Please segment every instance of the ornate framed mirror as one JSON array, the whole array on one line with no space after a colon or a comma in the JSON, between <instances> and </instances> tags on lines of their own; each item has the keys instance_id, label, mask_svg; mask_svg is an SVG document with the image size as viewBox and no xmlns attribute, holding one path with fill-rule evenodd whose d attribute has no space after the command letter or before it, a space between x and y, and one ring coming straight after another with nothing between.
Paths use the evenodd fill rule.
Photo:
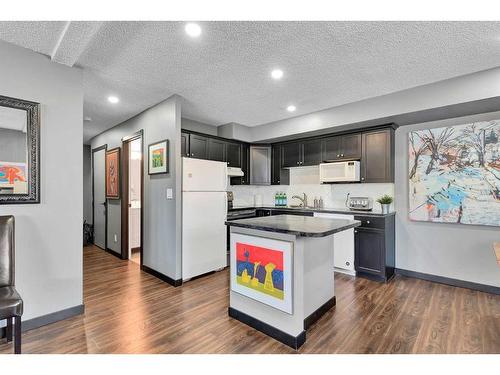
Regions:
<instances>
[{"instance_id":1,"label":"ornate framed mirror","mask_svg":"<svg viewBox=\"0 0 500 375\"><path fill-rule=\"evenodd\" d=\"M40 202L40 103L2 96L0 94L0 204L23 204Z\"/></svg>"}]
</instances>

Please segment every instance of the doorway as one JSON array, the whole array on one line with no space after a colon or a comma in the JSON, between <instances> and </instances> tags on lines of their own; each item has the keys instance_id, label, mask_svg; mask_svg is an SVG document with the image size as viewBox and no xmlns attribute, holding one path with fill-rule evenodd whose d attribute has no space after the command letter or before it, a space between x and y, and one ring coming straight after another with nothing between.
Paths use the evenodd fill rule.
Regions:
<instances>
[{"instance_id":1,"label":"doorway","mask_svg":"<svg viewBox=\"0 0 500 375\"><path fill-rule=\"evenodd\" d=\"M142 131L122 139L123 157L123 188L122 221L122 259L127 259L142 266L142 253L143 247L142 243L143 233L143 178L144 174L143 170L144 166L143 157L143 143Z\"/></svg>"},{"instance_id":2,"label":"doorway","mask_svg":"<svg viewBox=\"0 0 500 375\"><path fill-rule=\"evenodd\" d=\"M107 147L107 145L104 145L92 150L92 220L94 235L93 241L95 245L104 250L106 249L107 243L107 204L105 192L105 158Z\"/></svg>"}]
</instances>

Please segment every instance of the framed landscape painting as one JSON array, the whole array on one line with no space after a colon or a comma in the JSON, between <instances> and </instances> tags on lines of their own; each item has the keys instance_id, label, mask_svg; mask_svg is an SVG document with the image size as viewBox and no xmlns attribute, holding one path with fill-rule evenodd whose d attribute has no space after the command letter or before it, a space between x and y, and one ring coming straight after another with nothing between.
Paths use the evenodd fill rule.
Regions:
<instances>
[{"instance_id":1,"label":"framed landscape painting","mask_svg":"<svg viewBox=\"0 0 500 375\"><path fill-rule=\"evenodd\" d=\"M499 152L500 120L477 122L457 126L422 130L410 132L408 136L409 150L409 216L411 220L432 222L500 226L500 156Z\"/></svg>"},{"instance_id":2,"label":"framed landscape painting","mask_svg":"<svg viewBox=\"0 0 500 375\"><path fill-rule=\"evenodd\" d=\"M169 154L169 140L164 140L159 142L149 145L148 156L149 156L148 167L148 175L158 174L169 173L169 162L168 158Z\"/></svg>"},{"instance_id":3,"label":"framed landscape painting","mask_svg":"<svg viewBox=\"0 0 500 375\"><path fill-rule=\"evenodd\" d=\"M106 199L120 199L120 149L119 147L106 151L105 166L105 181Z\"/></svg>"},{"instance_id":4,"label":"framed landscape painting","mask_svg":"<svg viewBox=\"0 0 500 375\"><path fill-rule=\"evenodd\" d=\"M292 261L293 243L289 242L239 234L231 234L231 290L290 314L292 313Z\"/></svg>"}]
</instances>

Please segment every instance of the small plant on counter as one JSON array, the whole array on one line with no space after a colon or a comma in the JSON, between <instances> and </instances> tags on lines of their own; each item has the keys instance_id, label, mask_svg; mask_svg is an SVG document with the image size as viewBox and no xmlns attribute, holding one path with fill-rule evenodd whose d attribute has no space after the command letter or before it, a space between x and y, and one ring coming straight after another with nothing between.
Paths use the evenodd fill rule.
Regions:
<instances>
[{"instance_id":1,"label":"small plant on counter","mask_svg":"<svg viewBox=\"0 0 500 375\"><path fill-rule=\"evenodd\" d=\"M387 204L388 205L392 203L393 202L393 198L390 196L386 194L381 197L377 199L377 202L383 205Z\"/></svg>"}]
</instances>

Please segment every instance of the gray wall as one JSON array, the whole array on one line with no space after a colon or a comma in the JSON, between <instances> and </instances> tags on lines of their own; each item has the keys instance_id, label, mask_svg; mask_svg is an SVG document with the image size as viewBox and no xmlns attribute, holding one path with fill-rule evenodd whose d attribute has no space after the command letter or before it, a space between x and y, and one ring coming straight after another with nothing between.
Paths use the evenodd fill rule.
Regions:
<instances>
[{"instance_id":1,"label":"gray wall","mask_svg":"<svg viewBox=\"0 0 500 375\"><path fill-rule=\"evenodd\" d=\"M212 125L192 120L186 118L182 118L181 121L181 127L182 129L194 131L206 134L217 136L218 134L217 126Z\"/></svg>"},{"instance_id":2,"label":"gray wall","mask_svg":"<svg viewBox=\"0 0 500 375\"><path fill-rule=\"evenodd\" d=\"M27 144L26 133L17 130L7 129L0 129L0 161L17 162L22 163L27 161Z\"/></svg>"},{"instance_id":3,"label":"gray wall","mask_svg":"<svg viewBox=\"0 0 500 375\"><path fill-rule=\"evenodd\" d=\"M148 109L134 117L93 138L91 142L92 150L107 143L108 149L122 146L121 139L142 129L144 133L144 150L145 154L144 173L144 235L143 264L174 279L181 279L181 160L180 156L181 109L180 98L174 95L168 99ZM154 143L168 138L170 142L170 173L159 175L148 175L147 154L148 144ZM116 252L121 253L120 235L121 231L121 200L108 200L108 248ZM174 200L166 200L167 188L173 188ZM117 242L113 241L116 234Z\"/></svg>"},{"instance_id":4,"label":"gray wall","mask_svg":"<svg viewBox=\"0 0 500 375\"><path fill-rule=\"evenodd\" d=\"M90 145L83 145L83 219L87 221L88 223L92 223L92 184L91 161L91 150Z\"/></svg>"},{"instance_id":5,"label":"gray wall","mask_svg":"<svg viewBox=\"0 0 500 375\"><path fill-rule=\"evenodd\" d=\"M29 319L83 304L82 289L82 214L82 156L81 149L83 141L83 93L82 74L80 70L53 63L46 57L28 50L0 41L0 90L2 95L20 98L41 103L41 203L24 205L0 205L0 215L14 215L16 222L16 286L24 301L24 311L23 320Z\"/></svg>"},{"instance_id":6,"label":"gray wall","mask_svg":"<svg viewBox=\"0 0 500 375\"><path fill-rule=\"evenodd\" d=\"M497 264L492 248L493 241L500 241L500 227L494 227L437 223L413 222L408 219L408 145L407 136L409 131L463 124L467 122L500 119L500 112L492 113L405 126L398 129L396 133L395 193L396 225L396 264L398 268L500 287L500 269Z\"/></svg>"}]
</instances>

